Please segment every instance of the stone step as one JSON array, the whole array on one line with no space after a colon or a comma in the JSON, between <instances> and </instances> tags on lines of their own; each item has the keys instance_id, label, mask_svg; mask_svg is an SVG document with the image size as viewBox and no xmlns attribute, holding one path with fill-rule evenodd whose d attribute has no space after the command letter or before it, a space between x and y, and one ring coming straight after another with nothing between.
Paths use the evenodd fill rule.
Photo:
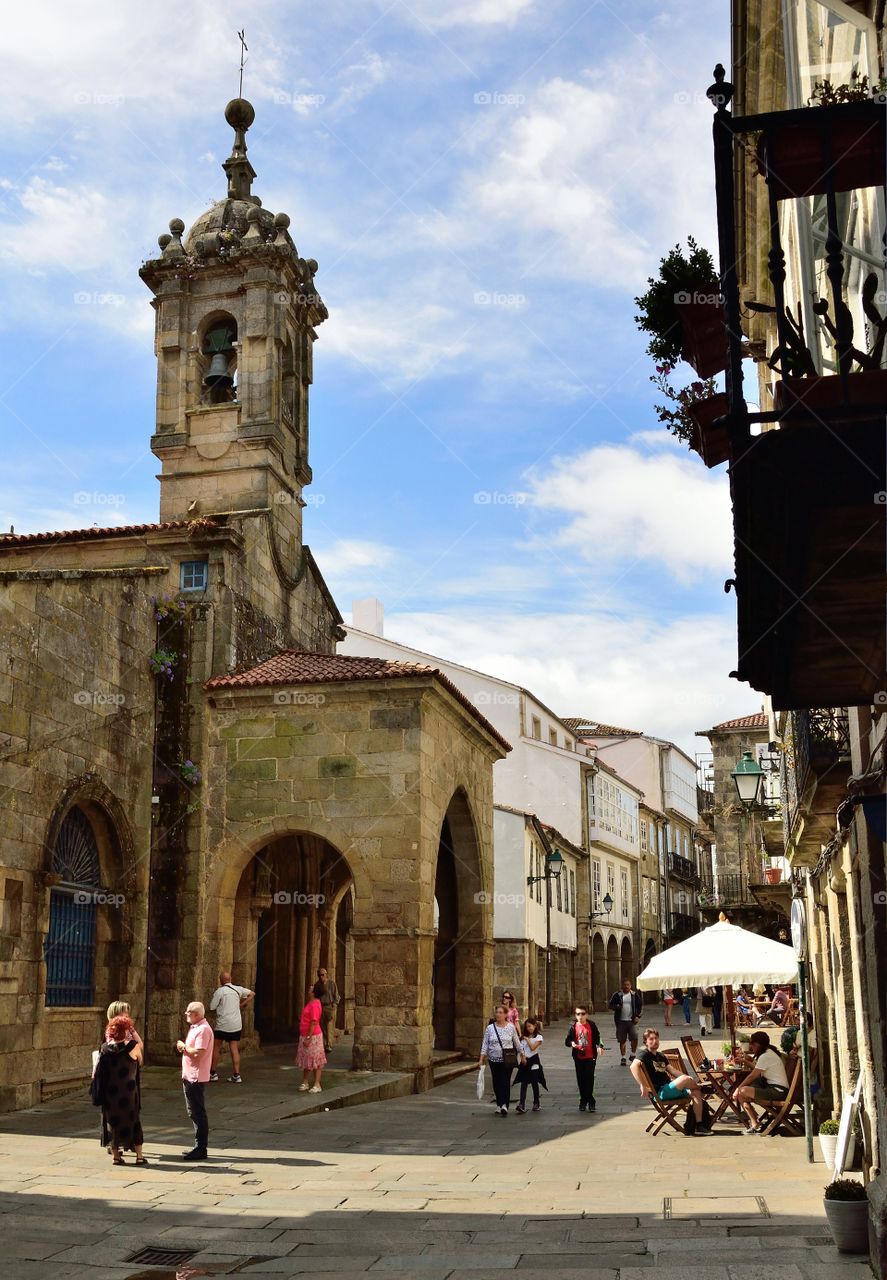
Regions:
<instances>
[{"instance_id":1,"label":"stone step","mask_svg":"<svg viewBox=\"0 0 887 1280\"><path fill-rule=\"evenodd\" d=\"M461 1076L477 1070L477 1062L457 1056L458 1057L447 1059L443 1064L435 1061L433 1069L433 1083L434 1087L445 1084Z\"/></svg>"}]
</instances>

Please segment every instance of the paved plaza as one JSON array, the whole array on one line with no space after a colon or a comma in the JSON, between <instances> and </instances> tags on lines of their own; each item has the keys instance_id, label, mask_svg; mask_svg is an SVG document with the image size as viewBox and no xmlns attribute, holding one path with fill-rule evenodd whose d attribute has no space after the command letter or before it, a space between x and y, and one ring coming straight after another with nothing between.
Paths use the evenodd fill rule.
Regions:
<instances>
[{"instance_id":1,"label":"paved plaza","mask_svg":"<svg viewBox=\"0 0 887 1280\"><path fill-rule=\"evenodd\" d=\"M197 1251L177 1273L294 1276L313 1273L346 1276L387 1272L436 1280L528 1274L601 1280L704 1280L837 1280L870 1275L866 1261L836 1254L822 1211L823 1164L808 1165L802 1139L742 1137L736 1125L722 1126L710 1139L643 1133L649 1114L615 1048L610 1017L599 1020L607 1049L598 1067L597 1114L579 1114L569 1053L563 1046L566 1023L548 1028L544 1058L550 1088L540 1113L497 1119L489 1100L475 1100L473 1072L429 1093L293 1117L297 1074L280 1055L254 1073L244 1060L244 1086L208 1085L212 1158L203 1165L181 1163L192 1139L174 1074L158 1068L146 1071L143 1110L148 1168L114 1167L98 1143L96 1113L83 1095L0 1118L0 1209L2 1213L4 1273L23 1280L177 1275L176 1266L127 1262L142 1247ZM663 1039L675 1045L684 1025Z\"/></svg>"}]
</instances>

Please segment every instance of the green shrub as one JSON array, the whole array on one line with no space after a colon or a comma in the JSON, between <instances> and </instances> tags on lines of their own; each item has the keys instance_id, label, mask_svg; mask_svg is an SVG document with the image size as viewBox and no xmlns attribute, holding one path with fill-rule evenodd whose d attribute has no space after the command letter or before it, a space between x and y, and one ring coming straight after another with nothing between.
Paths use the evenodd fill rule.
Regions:
<instances>
[{"instance_id":1,"label":"green shrub","mask_svg":"<svg viewBox=\"0 0 887 1280\"><path fill-rule=\"evenodd\" d=\"M634 299L641 313L634 318L640 330L651 336L647 349L652 357L666 366L666 374L681 358L683 335L676 300L676 295L719 294L720 283L711 254L699 246L692 237L688 237L689 257L685 256L679 244L661 261L658 279L648 278L649 287L646 293Z\"/></svg>"},{"instance_id":2,"label":"green shrub","mask_svg":"<svg viewBox=\"0 0 887 1280\"><path fill-rule=\"evenodd\" d=\"M863 1201L867 1199L866 1188L862 1183L849 1179L838 1179L824 1188L824 1196L827 1200L850 1201Z\"/></svg>"},{"instance_id":3,"label":"green shrub","mask_svg":"<svg viewBox=\"0 0 887 1280\"><path fill-rule=\"evenodd\" d=\"M836 1136L839 1131L839 1121L832 1119L827 1119L821 1123L818 1131L820 1135L827 1136Z\"/></svg>"}]
</instances>

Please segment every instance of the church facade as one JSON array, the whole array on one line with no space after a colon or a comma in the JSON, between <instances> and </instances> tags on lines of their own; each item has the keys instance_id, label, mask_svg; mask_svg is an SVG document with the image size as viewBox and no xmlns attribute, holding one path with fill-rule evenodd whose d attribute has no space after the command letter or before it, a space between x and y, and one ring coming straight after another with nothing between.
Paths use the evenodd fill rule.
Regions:
<instances>
[{"instance_id":1,"label":"church facade","mask_svg":"<svg viewBox=\"0 0 887 1280\"><path fill-rule=\"evenodd\" d=\"M410 1071L418 1089L431 1083L432 1048L475 1048L486 1017L492 982L492 766L509 745L441 672L429 666L336 655L342 619L302 535L303 488L309 484L308 407L313 342L327 312L313 282L318 263L300 257L284 214L271 215L254 194L245 137L254 109L239 98L225 109L235 142L225 166L228 192L188 230L175 218L141 273L156 312L157 420L151 447L161 464L159 521L150 525L0 536L0 883L0 1110L27 1106L86 1077L111 999L129 1000L153 1063L170 1061L187 1000L208 997L221 966L258 992L244 1027L248 1045L295 1040L299 1012L318 965L330 967L344 995L339 1021L354 1034L354 1067Z\"/></svg>"}]
</instances>

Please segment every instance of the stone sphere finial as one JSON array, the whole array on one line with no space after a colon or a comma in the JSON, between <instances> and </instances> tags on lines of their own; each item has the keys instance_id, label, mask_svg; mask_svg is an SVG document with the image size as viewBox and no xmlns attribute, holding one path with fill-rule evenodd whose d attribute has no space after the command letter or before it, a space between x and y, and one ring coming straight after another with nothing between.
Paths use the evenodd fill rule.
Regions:
<instances>
[{"instance_id":1,"label":"stone sphere finial","mask_svg":"<svg viewBox=\"0 0 887 1280\"><path fill-rule=\"evenodd\" d=\"M246 131L253 124L255 117L255 109L248 100L241 98L235 98L228 103L225 109L225 119L232 128L239 131Z\"/></svg>"},{"instance_id":2,"label":"stone sphere finial","mask_svg":"<svg viewBox=\"0 0 887 1280\"><path fill-rule=\"evenodd\" d=\"M282 212L275 215L273 221L275 226L286 230L290 225L290 218L288 214Z\"/></svg>"},{"instance_id":3,"label":"stone sphere finial","mask_svg":"<svg viewBox=\"0 0 887 1280\"><path fill-rule=\"evenodd\" d=\"M258 207L254 206L247 210L246 215L247 223L254 223L259 221L261 217L261 213Z\"/></svg>"},{"instance_id":4,"label":"stone sphere finial","mask_svg":"<svg viewBox=\"0 0 887 1280\"><path fill-rule=\"evenodd\" d=\"M169 223L169 231L176 237L180 237L185 229L185 224L183 220L179 218L172 218Z\"/></svg>"}]
</instances>

